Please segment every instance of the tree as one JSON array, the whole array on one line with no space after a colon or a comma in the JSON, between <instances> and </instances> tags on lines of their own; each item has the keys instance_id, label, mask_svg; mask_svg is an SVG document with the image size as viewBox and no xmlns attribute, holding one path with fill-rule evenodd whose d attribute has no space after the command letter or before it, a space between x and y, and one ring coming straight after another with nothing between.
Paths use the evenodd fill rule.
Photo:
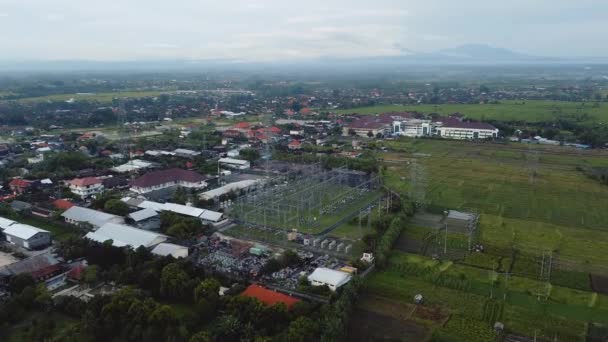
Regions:
<instances>
[{"instance_id":1,"label":"tree","mask_svg":"<svg viewBox=\"0 0 608 342\"><path fill-rule=\"evenodd\" d=\"M238 319L237 317L230 315L225 315L220 317L217 325L215 328L216 332L216 340L221 341L239 341L240 331L242 327L242 323Z\"/></svg>"},{"instance_id":2,"label":"tree","mask_svg":"<svg viewBox=\"0 0 608 342\"><path fill-rule=\"evenodd\" d=\"M175 263L172 263L167 265L162 269L161 273L160 286L161 284L160 291L163 296L173 298L185 298L187 288L190 278L186 272L181 268L179 264Z\"/></svg>"},{"instance_id":3,"label":"tree","mask_svg":"<svg viewBox=\"0 0 608 342\"><path fill-rule=\"evenodd\" d=\"M207 278L196 287L194 291L194 295L195 303L197 307L197 311L202 318L210 318L216 311L219 300L219 293L220 283L216 279L212 278Z\"/></svg>"},{"instance_id":4,"label":"tree","mask_svg":"<svg viewBox=\"0 0 608 342\"><path fill-rule=\"evenodd\" d=\"M297 319L291 322L288 328L287 333L287 340L297 342L313 342L318 340L319 332L319 324L311 319L307 317L298 317Z\"/></svg>"},{"instance_id":5,"label":"tree","mask_svg":"<svg viewBox=\"0 0 608 342\"><path fill-rule=\"evenodd\" d=\"M23 274L18 274L12 277L9 282L9 290L14 294L18 294L22 292L26 288L30 286L35 286L35 281L31 275L26 273L21 273Z\"/></svg>"},{"instance_id":6,"label":"tree","mask_svg":"<svg viewBox=\"0 0 608 342\"><path fill-rule=\"evenodd\" d=\"M374 136L373 132L371 130L369 131L368 131L367 135L369 138L373 138Z\"/></svg>"},{"instance_id":7,"label":"tree","mask_svg":"<svg viewBox=\"0 0 608 342\"><path fill-rule=\"evenodd\" d=\"M182 205L186 204L188 199L188 195L186 191L183 187L178 187L175 192L173 196L173 200L175 203L182 204Z\"/></svg>"},{"instance_id":8,"label":"tree","mask_svg":"<svg viewBox=\"0 0 608 342\"><path fill-rule=\"evenodd\" d=\"M97 282L98 280L98 266L96 265L91 265L84 270L82 279L85 283L92 284Z\"/></svg>"},{"instance_id":9,"label":"tree","mask_svg":"<svg viewBox=\"0 0 608 342\"><path fill-rule=\"evenodd\" d=\"M249 148L245 149L241 149L243 150L239 151L239 155L244 159L249 161L252 162L259 159L260 158L260 154L258 150L257 150Z\"/></svg>"},{"instance_id":10,"label":"tree","mask_svg":"<svg viewBox=\"0 0 608 342\"><path fill-rule=\"evenodd\" d=\"M108 212L109 213L121 216L125 216L129 213L129 209L128 205L124 202L118 199L111 199L107 201L106 201L104 205L104 211Z\"/></svg>"},{"instance_id":11,"label":"tree","mask_svg":"<svg viewBox=\"0 0 608 342\"><path fill-rule=\"evenodd\" d=\"M192 336L189 340L189 342L209 342L213 341L213 340L210 333L207 331L200 331Z\"/></svg>"},{"instance_id":12,"label":"tree","mask_svg":"<svg viewBox=\"0 0 608 342\"><path fill-rule=\"evenodd\" d=\"M219 299L219 295L220 283L214 278L207 278L198 285L195 289L194 294L194 298L196 302L202 299L212 299L215 301Z\"/></svg>"}]
</instances>

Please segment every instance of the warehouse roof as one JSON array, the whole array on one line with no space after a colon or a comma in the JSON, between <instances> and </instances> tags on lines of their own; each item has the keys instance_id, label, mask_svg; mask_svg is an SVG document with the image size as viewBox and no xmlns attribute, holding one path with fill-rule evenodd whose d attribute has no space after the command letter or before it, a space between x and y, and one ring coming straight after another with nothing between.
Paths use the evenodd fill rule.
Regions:
<instances>
[{"instance_id":1,"label":"warehouse roof","mask_svg":"<svg viewBox=\"0 0 608 342\"><path fill-rule=\"evenodd\" d=\"M449 210L448 214L448 218L452 219L467 220L473 220L475 219L475 215L471 213L457 211L455 210Z\"/></svg>"},{"instance_id":2,"label":"warehouse roof","mask_svg":"<svg viewBox=\"0 0 608 342\"><path fill-rule=\"evenodd\" d=\"M19 261L5 266L0 268L0 275L13 275L25 273L32 273L50 266L58 264L60 262L50 253L46 252L46 253L39 254Z\"/></svg>"},{"instance_id":3,"label":"warehouse roof","mask_svg":"<svg viewBox=\"0 0 608 342\"><path fill-rule=\"evenodd\" d=\"M5 229L6 229L13 224L17 223L16 222L12 220L6 218L0 217L0 229L4 230Z\"/></svg>"},{"instance_id":4,"label":"warehouse roof","mask_svg":"<svg viewBox=\"0 0 608 342\"><path fill-rule=\"evenodd\" d=\"M123 220L122 217L115 215L95 210L77 206L73 206L60 215L70 220L81 222L87 222L95 226L100 226L110 221L115 222L119 222Z\"/></svg>"},{"instance_id":5,"label":"warehouse roof","mask_svg":"<svg viewBox=\"0 0 608 342\"><path fill-rule=\"evenodd\" d=\"M148 168L154 166L154 163L143 160L136 159L134 160L129 161L126 163L112 168L113 171L121 173L134 171L137 170Z\"/></svg>"},{"instance_id":6,"label":"warehouse roof","mask_svg":"<svg viewBox=\"0 0 608 342\"><path fill-rule=\"evenodd\" d=\"M158 216L158 212L153 209L149 208L145 209L143 209L132 213L128 215L130 218L137 222L143 221L153 217Z\"/></svg>"},{"instance_id":7,"label":"warehouse roof","mask_svg":"<svg viewBox=\"0 0 608 342\"><path fill-rule=\"evenodd\" d=\"M232 158L221 158L220 160L219 158L219 163L234 164L241 165L245 165L249 164L249 161L245 160L236 159Z\"/></svg>"},{"instance_id":8,"label":"warehouse roof","mask_svg":"<svg viewBox=\"0 0 608 342\"><path fill-rule=\"evenodd\" d=\"M289 310L294 304L300 301L296 298L286 295L282 293L267 289L261 286L255 284L251 284L245 291L240 294L244 296L255 298L266 305L270 306L281 303L285 304Z\"/></svg>"},{"instance_id":9,"label":"warehouse roof","mask_svg":"<svg viewBox=\"0 0 608 342\"><path fill-rule=\"evenodd\" d=\"M222 213L190 206L173 203L162 203L144 200L136 205L140 208L147 209L152 209L158 212L163 211L168 211L187 216L195 217L200 218L207 221L215 222L219 221L222 217ZM132 198L126 197L122 199L123 202L128 203L132 200Z\"/></svg>"},{"instance_id":10,"label":"warehouse roof","mask_svg":"<svg viewBox=\"0 0 608 342\"><path fill-rule=\"evenodd\" d=\"M188 248L184 246L168 243L160 243L152 250L152 254L163 256L167 256L171 255L175 258L183 257L184 258L188 256Z\"/></svg>"},{"instance_id":11,"label":"warehouse roof","mask_svg":"<svg viewBox=\"0 0 608 342\"><path fill-rule=\"evenodd\" d=\"M196 172L175 168L170 169L157 171L147 173L131 182L131 186L137 187L146 188L178 181L193 183L203 182L206 178Z\"/></svg>"},{"instance_id":12,"label":"warehouse roof","mask_svg":"<svg viewBox=\"0 0 608 342\"><path fill-rule=\"evenodd\" d=\"M141 246L147 247L152 247L166 240L167 236L157 233L135 228L127 225L111 223L106 223L94 232L91 232L85 235L86 238L102 243L108 240L113 240L113 246L120 247L129 246L133 248L137 248Z\"/></svg>"},{"instance_id":13,"label":"warehouse roof","mask_svg":"<svg viewBox=\"0 0 608 342\"><path fill-rule=\"evenodd\" d=\"M28 225L18 223L14 223L4 230L4 234L14 236L21 239L26 240L30 239L30 238L39 233L49 233L51 232L41 229Z\"/></svg>"},{"instance_id":14,"label":"warehouse roof","mask_svg":"<svg viewBox=\"0 0 608 342\"><path fill-rule=\"evenodd\" d=\"M222 195L230 193L232 191L238 191L242 189L246 189L262 181L262 180L258 179L254 180L249 179L247 180L243 180L227 184L221 187L204 192L200 194L200 198L207 199L211 199L219 197Z\"/></svg>"},{"instance_id":15,"label":"warehouse roof","mask_svg":"<svg viewBox=\"0 0 608 342\"><path fill-rule=\"evenodd\" d=\"M333 286L337 288L347 283L350 279L351 275L345 272L335 270L327 268L316 268L308 277L308 281L314 281L326 284Z\"/></svg>"}]
</instances>

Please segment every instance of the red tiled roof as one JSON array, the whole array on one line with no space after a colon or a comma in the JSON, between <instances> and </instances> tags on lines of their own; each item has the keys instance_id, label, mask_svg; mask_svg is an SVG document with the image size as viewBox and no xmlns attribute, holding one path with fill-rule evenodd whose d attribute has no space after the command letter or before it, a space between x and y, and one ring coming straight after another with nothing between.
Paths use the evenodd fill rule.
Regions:
<instances>
[{"instance_id":1,"label":"red tiled roof","mask_svg":"<svg viewBox=\"0 0 608 342\"><path fill-rule=\"evenodd\" d=\"M74 267L69 271L68 276L70 279L79 280L81 279L85 269L86 268L82 265L78 265Z\"/></svg>"},{"instance_id":2,"label":"red tiled roof","mask_svg":"<svg viewBox=\"0 0 608 342\"><path fill-rule=\"evenodd\" d=\"M52 265L41 268L34 271L30 272L30 275L35 279L43 279L48 277L54 274L62 269L62 266L59 264L54 264L56 265Z\"/></svg>"},{"instance_id":3,"label":"red tiled roof","mask_svg":"<svg viewBox=\"0 0 608 342\"><path fill-rule=\"evenodd\" d=\"M241 135L241 132L237 130L232 129L228 129L222 133L223 136L228 137L237 137Z\"/></svg>"},{"instance_id":4,"label":"red tiled roof","mask_svg":"<svg viewBox=\"0 0 608 342\"><path fill-rule=\"evenodd\" d=\"M58 199L53 202L53 206L57 209L64 210L66 210L76 205L65 199Z\"/></svg>"},{"instance_id":5,"label":"red tiled roof","mask_svg":"<svg viewBox=\"0 0 608 342\"><path fill-rule=\"evenodd\" d=\"M251 127L251 125L247 122L239 122L232 127L235 129L247 129Z\"/></svg>"},{"instance_id":6,"label":"red tiled roof","mask_svg":"<svg viewBox=\"0 0 608 342\"><path fill-rule=\"evenodd\" d=\"M257 299L266 305L271 306L280 303L282 303L286 305L289 310L290 308L300 300L284 294L270 290L258 285L253 284L248 287L241 295L248 297L256 298Z\"/></svg>"},{"instance_id":7,"label":"red tiled roof","mask_svg":"<svg viewBox=\"0 0 608 342\"><path fill-rule=\"evenodd\" d=\"M88 186L96 184L101 184L102 180L99 179L94 177L87 177L83 178L77 178L70 181L69 180L69 184L80 187Z\"/></svg>"},{"instance_id":8,"label":"red tiled roof","mask_svg":"<svg viewBox=\"0 0 608 342\"><path fill-rule=\"evenodd\" d=\"M406 119L407 118L415 118L417 113L401 112L391 112L389 113L384 113L380 115L376 116L363 116L355 120L348 125L349 128L360 129L375 129L391 125L393 121Z\"/></svg>"},{"instance_id":9,"label":"red tiled roof","mask_svg":"<svg viewBox=\"0 0 608 342\"><path fill-rule=\"evenodd\" d=\"M23 179L17 178L14 179L10 181L12 182L9 183L9 187L13 187L26 188L30 186L31 184L31 182Z\"/></svg>"},{"instance_id":10,"label":"red tiled roof","mask_svg":"<svg viewBox=\"0 0 608 342\"><path fill-rule=\"evenodd\" d=\"M290 142L289 145L290 146L300 146L301 144L301 142L297 140L294 140Z\"/></svg>"},{"instance_id":11,"label":"red tiled roof","mask_svg":"<svg viewBox=\"0 0 608 342\"><path fill-rule=\"evenodd\" d=\"M181 181L195 183L203 181L205 178L197 172L185 170L177 168L170 169L162 170L147 173L131 182L131 186L145 188L177 181Z\"/></svg>"}]
</instances>

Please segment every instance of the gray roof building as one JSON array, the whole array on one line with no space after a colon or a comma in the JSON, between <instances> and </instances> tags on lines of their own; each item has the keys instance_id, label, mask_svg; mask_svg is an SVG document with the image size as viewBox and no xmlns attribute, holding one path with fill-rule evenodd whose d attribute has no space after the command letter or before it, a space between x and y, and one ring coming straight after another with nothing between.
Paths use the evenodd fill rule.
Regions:
<instances>
[{"instance_id":1,"label":"gray roof building","mask_svg":"<svg viewBox=\"0 0 608 342\"><path fill-rule=\"evenodd\" d=\"M147 248L151 248L167 240L167 236L162 234L152 232L132 227L124 224L106 223L97 230L86 234L85 238L102 243L109 240L112 240L112 245L116 247L127 247L136 248L143 246Z\"/></svg>"},{"instance_id":2,"label":"gray roof building","mask_svg":"<svg viewBox=\"0 0 608 342\"><path fill-rule=\"evenodd\" d=\"M124 223L124 219L119 216L95 210L77 206L73 206L60 215L64 218L66 222L74 224L79 224L85 222L90 224L95 227L100 227L105 224L110 222L113 223Z\"/></svg>"}]
</instances>

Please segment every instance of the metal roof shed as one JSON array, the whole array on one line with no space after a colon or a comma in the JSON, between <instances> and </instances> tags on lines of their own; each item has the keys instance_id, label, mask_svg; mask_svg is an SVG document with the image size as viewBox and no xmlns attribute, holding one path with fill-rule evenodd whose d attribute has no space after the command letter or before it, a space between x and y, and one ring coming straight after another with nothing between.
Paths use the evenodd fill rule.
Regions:
<instances>
[{"instance_id":1,"label":"metal roof shed","mask_svg":"<svg viewBox=\"0 0 608 342\"><path fill-rule=\"evenodd\" d=\"M104 242L108 240L112 240L114 246L121 247L128 246L135 248L142 246L149 248L153 247L167 240L167 236L132 227L127 225L111 223L107 223L102 226L95 232L88 233L85 237L98 242Z\"/></svg>"},{"instance_id":2,"label":"metal roof shed","mask_svg":"<svg viewBox=\"0 0 608 342\"><path fill-rule=\"evenodd\" d=\"M332 291L336 291L340 287L344 285L350 281L351 275L345 272L335 270L327 268L317 268L307 277L313 286L320 286L327 285Z\"/></svg>"}]
</instances>

